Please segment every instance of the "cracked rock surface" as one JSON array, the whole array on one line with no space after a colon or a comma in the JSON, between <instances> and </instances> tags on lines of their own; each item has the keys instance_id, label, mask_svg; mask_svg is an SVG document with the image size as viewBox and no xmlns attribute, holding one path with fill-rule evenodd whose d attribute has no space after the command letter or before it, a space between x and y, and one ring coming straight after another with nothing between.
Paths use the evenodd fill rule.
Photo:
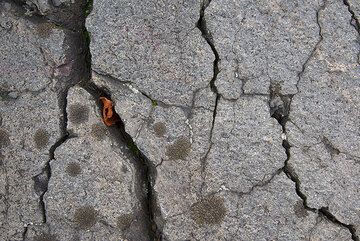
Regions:
<instances>
[{"instance_id":1,"label":"cracked rock surface","mask_svg":"<svg viewBox=\"0 0 360 241\"><path fill-rule=\"evenodd\" d=\"M0 241L87 241L107 240L148 241L263 240L358 241L360 236L360 113L360 2L353 0L286 1L214 0L165 1L45 0L5 0L0 2L0 211ZM112 115L114 123L107 127L102 120L103 115ZM106 110L100 97L105 97L113 106Z\"/></svg>"}]
</instances>

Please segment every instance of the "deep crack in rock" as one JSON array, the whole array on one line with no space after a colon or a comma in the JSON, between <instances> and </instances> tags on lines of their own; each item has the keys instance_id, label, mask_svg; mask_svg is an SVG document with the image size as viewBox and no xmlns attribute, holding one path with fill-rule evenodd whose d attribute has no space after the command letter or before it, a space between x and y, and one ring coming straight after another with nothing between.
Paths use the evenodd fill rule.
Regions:
<instances>
[{"instance_id":1,"label":"deep crack in rock","mask_svg":"<svg viewBox=\"0 0 360 241\"><path fill-rule=\"evenodd\" d=\"M55 159L55 153L56 149L60 146L67 140L72 137L66 130L67 122L67 115L66 110L67 100L62 95L59 99L59 103L61 107L62 113L60 120L60 124L61 132L62 136L50 147L49 152L49 158L42 169L42 172L33 177L35 190L39 195L39 204L41 209L42 215L42 223L47 223L46 206L44 200L44 196L48 190L48 185L52 174L50 162ZM67 95L67 90L65 94Z\"/></svg>"},{"instance_id":2,"label":"deep crack in rock","mask_svg":"<svg viewBox=\"0 0 360 241\"><path fill-rule=\"evenodd\" d=\"M286 139L287 130L286 129L286 124L289 119L290 112L291 108L291 103L294 95L285 95L281 94L281 90L277 86L271 85L270 90L269 106L270 112L271 117L276 119L282 128L283 135L285 135L285 138L282 143L287 157L285 161L282 169L289 179L293 181L295 185L295 189L296 193L302 200L303 205L306 210L320 214L325 217L333 223L348 229L352 236L352 240L359 241L359 238L356 234L356 230L353 224L346 224L341 222L329 211L328 207L322 207L319 209L314 208L309 206L307 202L307 197L301 190L301 182L298 176L288 163L291 157L291 145ZM316 13L316 19L319 29L319 35L320 37L309 56L306 60L302 66L302 70L298 74L298 81L296 85L297 87L306 69L308 63L314 55L315 51L317 50L319 45L323 39L321 24L320 19L320 12L326 8L327 0L325 0ZM348 6L349 10L352 14L352 16L355 20L354 13L350 11L350 8L346 0L343 2Z\"/></svg>"},{"instance_id":3,"label":"deep crack in rock","mask_svg":"<svg viewBox=\"0 0 360 241\"><path fill-rule=\"evenodd\" d=\"M200 15L199 19L197 23L197 27L201 32L203 37L206 41L210 47L214 55L213 68L213 76L209 83L211 91L216 95L215 99L215 103L213 111L213 115L212 124L210 131L210 144L208 150L204 156L201 161L202 175L204 175L206 166L206 161L209 154L211 150L213 144L212 140L213 130L214 129L217 112L218 103L221 97L215 84L215 82L219 73L219 67L218 67L220 59L218 52L216 48L211 34L207 27L205 16L205 11L211 2L211 0L203 0L202 5L200 11ZM201 190L202 190L205 183L203 179Z\"/></svg>"},{"instance_id":4,"label":"deep crack in rock","mask_svg":"<svg viewBox=\"0 0 360 241\"><path fill-rule=\"evenodd\" d=\"M350 4L348 0L343 0L343 3L347 6L348 10L348 11L351 15L351 19L355 22L353 24L350 20L350 24L355 28L359 35L360 38L360 23L358 18L356 18L355 13L351 8Z\"/></svg>"},{"instance_id":5,"label":"deep crack in rock","mask_svg":"<svg viewBox=\"0 0 360 241\"><path fill-rule=\"evenodd\" d=\"M128 147L137 163L136 167L142 175L142 183L146 188L146 206L145 210L146 212L144 216L148 218L149 225L148 229L151 240L158 241L162 241L162 229L154 219L162 219L161 215L158 211L158 204L157 206L155 191L153 187L156 179L156 168L153 164L139 149L136 145L131 136L126 132L124 122L120 117L115 111L115 115L119 116L119 121L114 124L114 129L111 130L119 133L120 141ZM110 100L111 100L110 94L105 91L89 81L81 86L93 96L99 107L100 114L103 107L99 100L100 97L105 97Z\"/></svg>"},{"instance_id":6,"label":"deep crack in rock","mask_svg":"<svg viewBox=\"0 0 360 241\"><path fill-rule=\"evenodd\" d=\"M114 109L115 115L119 116L120 121L116 122L112 131L117 132L117 133L122 144L126 144L136 161L136 167L141 175L142 180L140 180L146 188L145 212L144 215L148 222L148 233L151 240L158 241L163 240L162 233L162 229L156 220L160 220L162 224L162 217L157 204L155 191L153 187L156 179L156 168L153 164L138 148L130 135L126 131L124 122ZM90 35L84 24L83 28L84 44L85 44L84 49L86 71L85 71L81 85L85 90L93 96L99 108L99 112L100 114L103 106L99 99L101 97L105 97L111 101L110 93L106 90L100 88L90 81L91 77L91 63L90 40ZM92 0L89 0L86 6L85 13L85 18L89 15L92 9ZM145 96L153 101L148 95Z\"/></svg>"}]
</instances>

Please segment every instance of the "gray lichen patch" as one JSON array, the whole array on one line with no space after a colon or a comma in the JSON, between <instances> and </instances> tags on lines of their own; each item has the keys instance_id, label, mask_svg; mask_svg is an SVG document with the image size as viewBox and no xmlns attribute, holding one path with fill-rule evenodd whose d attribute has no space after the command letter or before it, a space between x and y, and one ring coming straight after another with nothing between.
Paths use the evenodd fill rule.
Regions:
<instances>
[{"instance_id":1,"label":"gray lichen patch","mask_svg":"<svg viewBox=\"0 0 360 241\"><path fill-rule=\"evenodd\" d=\"M223 199L219 197L212 196L204 199L194 204L191 208L191 217L195 222L196 224L201 225L201 226L205 224L210 225L220 224L223 220L227 212Z\"/></svg>"},{"instance_id":2,"label":"gray lichen patch","mask_svg":"<svg viewBox=\"0 0 360 241\"><path fill-rule=\"evenodd\" d=\"M35 132L34 136L34 140L36 148L41 149L47 146L47 145L49 141L49 135L47 131L43 129L39 129Z\"/></svg>"},{"instance_id":3,"label":"gray lichen patch","mask_svg":"<svg viewBox=\"0 0 360 241\"><path fill-rule=\"evenodd\" d=\"M124 230L128 228L131 224L132 220L133 222L133 218L132 214L124 214L120 215L117 219L117 226L120 230Z\"/></svg>"},{"instance_id":4,"label":"gray lichen patch","mask_svg":"<svg viewBox=\"0 0 360 241\"><path fill-rule=\"evenodd\" d=\"M96 123L98 124L93 124L91 127L91 133L90 133L92 137L96 139L98 141L104 140L107 134L107 130L105 126L102 124Z\"/></svg>"},{"instance_id":5,"label":"gray lichen patch","mask_svg":"<svg viewBox=\"0 0 360 241\"><path fill-rule=\"evenodd\" d=\"M37 31L38 35L42 38L46 38L49 37L52 31L52 30L55 26L54 24L50 23L42 23L37 26Z\"/></svg>"},{"instance_id":6,"label":"gray lichen patch","mask_svg":"<svg viewBox=\"0 0 360 241\"><path fill-rule=\"evenodd\" d=\"M75 104L74 104L69 107L69 115L68 117L70 121L74 124L80 124L88 121L89 117L89 111L88 107L79 103Z\"/></svg>"},{"instance_id":7,"label":"gray lichen patch","mask_svg":"<svg viewBox=\"0 0 360 241\"><path fill-rule=\"evenodd\" d=\"M80 174L81 172L81 167L78 163L72 162L68 164L66 168L66 173L70 176L74 177Z\"/></svg>"},{"instance_id":8,"label":"gray lichen patch","mask_svg":"<svg viewBox=\"0 0 360 241\"><path fill-rule=\"evenodd\" d=\"M294 206L294 211L295 215L299 218L303 218L308 216L308 213L306 209L304 208L303 203L300 199L299 202L298 200Z\"/></svg>"},{"instance_id":9,"label":"gray lichen patch","mask_svg":"<svg viewBox=\"0 0 360 241\"><path fill-rule=\"evenodd\" d=\"M5 147L9 145L10 145L10 140L8 132L2 129L0 129L0 148Z\"/></svg>"},{"instance_id":10,"label":"gray lichen patch","mask_svg":"<svg viewBox=\"0 0 360 241\"><path fill-rule=\"evenodd\" d=\"M43 233L39 235L34 237L34 241L58 241L57 237L55 236L57 235L53 235L48 233Z\"/></svg>"},{"instance_id":11,"label":"gray lichen patch","mask_svg":"<svg viewBox=\"0 0 360 241\"><path fill-rule=\"evenodd\" d=\"M74 221L79 228L82 229L89 229L96 224L98 212L91 206L86 206L76 209L74 216Z\"/></svg>"},{"instance_id":12,"label":"gray lichen patch","mask_svg":"<svg viewBox=\"0 0 360 241\"><path fill-rule=\"evenodd\" d=\"M189 140L185 137L183 136L179 138L174 142L174 143L166 147L166 154L171 160L175 160L184 159L188 156L191 150L191 144Z\"/></svg>"},{"instance_id":13,"label":"gray lichen patch","mask_svg":"<svg viewBox=\"0 0 360 241\"><path fill-rule=\"evenodd\" d=\"M159 137L163 137L165 135L166 131L166 125L162 122L158 122L154 124L153 128L156 136Z\"/></svg>"}]
</instances>

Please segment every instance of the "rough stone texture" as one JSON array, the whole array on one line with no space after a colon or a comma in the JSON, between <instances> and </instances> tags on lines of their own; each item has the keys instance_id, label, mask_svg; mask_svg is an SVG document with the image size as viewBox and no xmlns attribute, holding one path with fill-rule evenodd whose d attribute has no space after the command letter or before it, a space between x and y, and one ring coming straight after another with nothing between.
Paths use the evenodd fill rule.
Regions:
<instances>
[{"instance_id":1,"label":"rough stone texture","mask_svg":"<svg viewBox=\"0 0 360 241\"><path fill-rule=\"evenodd\" d=\"M241 1L221 0L213 0L206 10L205 15L209 30L212 34L215 46L220 56L219 73L216 83L221 94L228 98L237 99L242 93L251 94L268 94L270 85L279 85L283 94L293 94L297 92L296 84L298 80L298 75L302 70L302 66L312 51L319 38L316 17L316 13L321 3L320 1L285 1L281 0L267 1L257 1L245 0Z\"/></svg>"},{"instance_id":2,"label":"rough stone texture","mask_svg":"<svg viewBox=\"0 0 360 241\"><path fill-rule=\"evenodd\" d=\"M222 187L239 192L249 192L253 186L269 180L279 169L283 167L286 156L283 148L281 145L281 129L276 120L269 116L268 97L256 96L251 97L241 97L235 102L226 101L221 99L218 104L216 120L212 137L212 147L207 157L206 164L206 192L215 192Z\"/></svg>"},{"instance_id":3,"label":"rough stone texture","mask_svg":"<svg viewBox=\"0 0 360 241\"><path fill-rule=\"evenodd\" d=\"M360 218L359 214L360 204L359 194L360 152L360 126L359 99L360 90L359 45L359 35L355 28L349 24L351 16L345 5L338 1L329 1L319 15L319 21L321 28L322 39L317 48L313 57L309 62L299 83L299 94L295 95L292 102L290 116L291 121L287 125L289 143L292 144L290 164L301 180L301 189L308 198L308 205L315 208L328 207L330 212L340 221L346 224L356 225L356 229L360 228Z\"/></svg>"},{"instance_id":4,"label":"rough stone texture","mask_svg":"<svg viewBox=\"0 0 360 241\"><path fill-rule=\"evenodd\" d=\"M190 106L194 91L207 86L212 76L212 62L213 58L210 47L206 43L196 25L198 19L201 1L197 0L185 1L154 1L128 0L126 1L94 1L93 10L87 19L86 24L88 30L91 34L92 69L97 72L111 76L125 82L130 82L141 91L155 99L171 104ZM116 34L109 34L116 30Z\"/></svg>"},{"instance_id":5,"label":"rough stone texture","mask_svg":"<svg viewBox=\"0 0 360 241\"><path fill-rule=\"evenodd\" d=\"M135 142L142 153L151 161L152 165L156 166L157 172L154 189L157 196L160 214L157 218L160 225L170 217L183 212L191 206L195 201L200 189L201 180L200 173L202 161L208 151L210 132L212 117L212 111L207 108L214 98L213 94L208 95L209 100L205 102L200 101L205 96L198 94L196 98L198 105L190 113L188 109L162 104L155 106L143 95L132 86L132 90L126 85L119 85L108 79L93 74L93 79L99 87L105 87L112 90L113 94L112 97L115 102L115 109L124 121L126 130L133 136ZM166 128L166 132L160 137L158 137L155 129L155 123L162 123ZM167 190L165 193L161 190Z\"/></svg>"},{"instance_id":6,"label":"rough stone texture","mask_svg":"<svg viewBox=\"0 0 360 241\"><path fill-rule=\"evenodd\" d=\"M17 0L0 2L0 215L0 240L11 241L159 240L285 240L336 241L359 240L360 221L359 176L360 147L359 114L360 72L359 17L360 3L354 0L252 1L248 0L130 1ZM111 100L121 120L109 128L101 120L102 96Z\"/></svg>"},{"instance_id":7,"label":"rough stone texture","mask_svg":"<svg viewBox=\"0 0 360 241\"><path fill-rule=\"evenodd\" d=\"M45 37L38 33L40 26L47 23L22 16L24 10L8 2L1 1L0 6L0 50L1 54L0 63L0 112L1 117L0 128L1 194L0 240L22 240L22 235L26 226L32 224L39 224L43 222L43 214L39 202L41 194L46 190L47 176L42 175L45 164L49 161L50 149L61 136L60 122L62 111L57 99L61 89L55 87L60 80L66 79L70 72L60 67L66 65L68 61L66 51L70 48L65 41L66 30L51 26Z\"/></svg>"},{"instance_id":8,"label":"rough stone texture","mask_svg":"<svg viewBox=\"0 0 360 241\"><path fill-rule=\"evenodd\" d=\"M131 155L122 149L110 133L110 130L103 125L97 106L92 96L83 89L74 86L68 93L68 114L74 111L73 118L69 118L68 129L74 136L57 148L55 152L55 159L50 162L52 173L45 199L46 208L48 217L47 222L50 230L61 240L69 240L76 236L81 240L91 240L106 236L108 240L119 240L119 238L133 240L148 240L146 233L146 220L143 206L144 196L138 178L139 173L135 168ZM125 215L129 215L130 221L125 228L117 227L117 222ZM101 132L92 132L93 128L102 128ZM86 118L82 115L86 109L87 113Z\"/></svg>"},{"instance_id":9,"label":"rough stone texture","mask_svg":"<svg viewBox=\"0 0 360 241\"><path fill-rule=\"evenodd\" d=\"M168 240L281 240L349 240L351 236L347 230L339 227L317 216L316 214L302 210L305 214L300 216L296 210L304 208L297 203L302 201L293 191L293 184L283 173L273 179L267 186L261 187L257 187L248 195L232 192L226 189L221 189L217 193L205 198L194 204L193 208L188 211L193 215L182 214L171 221L165 226L164 233L168 233ZM210 221L208 220L209 216L216 216ZM217 201L208 202L209 199L216 199ZM225 211L225 216L218 212ZM182 227L180 231L177 227Z\"/></svg>"}]
</instances>

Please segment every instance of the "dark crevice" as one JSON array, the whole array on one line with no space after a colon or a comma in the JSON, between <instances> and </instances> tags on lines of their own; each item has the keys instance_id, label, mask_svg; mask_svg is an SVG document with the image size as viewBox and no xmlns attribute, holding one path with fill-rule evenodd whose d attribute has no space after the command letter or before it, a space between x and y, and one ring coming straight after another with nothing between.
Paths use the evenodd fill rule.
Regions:
<instances>
[{"instance_id":1,"label":"dark crevice","mask_svg":"<svg viewBox=\"0 0 360 241\"><path fill-rule=\"evenodd\" d=\"M303 205L305 209L312 212L316 212L317 210L314 208L309 207L307 203L307 197L301 190L301 183L298 177L298 176L292 168L288 163L291 157L290 150L290 145L287 140L283 140L282 146L284 147L287 157L284 164L283 171L287 176L288 178L294 182L295 186L295 190L297 195L302 199Z\"/></svg>"},{"instance_id":2,"label":"dark crevice","mask_svg":"<svg viewBox=\"0 0 360 241\"><path fill-rule=\"evenodd\" d=\"M271 83L269 91L270 92L269 101L269 106L270 116L278 121L279 124L282 128L282 132L285 137L282 142L282 145L285 151L286 155L286 159L283 166L282 171L286 174L288 178L294 182L296 194L302 199L303 205L305 209L312 212L316 212L317 210L308 206L307 201L306 195L302 192L300 187L301 183L298 176L292 168L288 163L291 157L291 153L290 150L291 146L286 137L287 132L286 128L286 124L289 120L289 117L291 109L291 105L294 95L294 94L285 95L281 93L281 86L275 83ZM300 72L298 74L298 80L296 86L299 93L298 85L306 69L308 63L313 56L323 38L321 25L319 20L319 16L320 12L325 8L326 2L325 0L316 13L316 21L318 25L319 29L319 39L308 57L305 61Z\"/></svg>"},{"instance_id":3,"label":"dark crevice","mask_svg":"<svg viewBox=\"0 0 360 241\"><path fill-rule=\"evenodd\" d=\"M351 20L350 23L354 28L355 28L359 35L360 37L360 24L359 20L356 16L354 11L351 8L350 4L348 0L343 0L343 3L347 6L348 10L348 11L351 15L352 22Z\"/></svg>"},{"instance_id":4,"label":"dark crevice","mask_svg":"<svg viewBox=\"0 0 360 241\"><path fill-rule=\"evenodd\" d=\"M155 220L160 220L160 224L162 222L162 218L157 204L155 191L153 187L155 183L156 177L156 168L152 162L141 152L130 135L126 131L124 122L116 112L114 108L113 110L116 116L119 121L117 122L110 128L121 143L126 145L130 151L134 158L136 167L139 172L141 176L141 185L144 185L146 188L145 212L144 216L147 217L149 235L150 239L158 241L162 240L162 226L161 228ZM93 83L89 81L82 86L85 90L93 96L99 108L100 113L104 105L99 101L100 97L105 97L111 101L111 96L108 90L99 88Z\"/></svg>"},{"instance_id":5,"label":"dark crevice","mask_svg":"<svg viewBox=\"0 0 360 241\"><path fill-rule=\"evenodd\" d=\"M308 206L307 197L301 190L301 182L298 176L289 163L291 156L291 144L287 141L286 136L287 133L286 124L290 119L289 117L290 113L292 100L295 95L285 95L281 94L281 89L277 84L272 83L270 87L270 92L269 105L270 113L271 117L277 120L282 129L283 134L285 135L285 139L283 140L282 145L285 151L287 157L284 163L282 170L287 176L290 180L294 181L296 194L302 199L302 202L305 209L312 212L321 214L333 223L342 227L348 229L352 236L352 240L359 241L359 238L356 234L356 230L354 226L350 224L345 224L341 222L331 213L327 207L322 207L319 209ZM306 69L308 63L313 56L319 45L323 39L321 26L320 19L320 11L324 10L328 1L325 0L322 5L316 13L316 19L319 29L319 35L320 37L318 41L315 45L311 53L302 66L302 70L298 74L298 80L297 87ZM328 143L326 138L322 140L329 144L328 147L331 152L337 153L339 151L333 147Z\"/></svg>"},{"instance_id":6,"label":"dark crevice","mask_svg":"<svg viewBox=\"0 0 360 241\"><path fill-rule=\"evenodd\" d=\"M202 32L202 36L210 47L214 55L213 68L213 74L212 78L209 83L211 91L216 95L215 100L215 106L214 104L212 123L210 131L210 144L207 152L201 161L201 165L202 173L204 176L206 165L206 161L212 147L212 139L213 131L217 114L217 109L219 100L221 95L219 93L217 87L215 83L219 72L219 63L220 59L218 51L217 51L210 31L208 30L205 17L205 11L211 2L211 0L203 0L202 5L200 11L200 16L196 26ZM201 193L205 184L205 177L203 176L203 181L201 187Z\"/></svg>"},{"instance_id":7,"label":"dark crevice","mask_svg":"<svg viewBox=\"0 0 360 241\"><path fill-rule=\"evenodd\" d=\"M352 240L359 241L359 237L356 234L356 230L354 225L349 224L345 224L341 222L329 211L327 207L322 207L319 209L314 208L309 206L307 201L307 197L301 190L301 182L298 176L289 163L288 163L291 157L291 146L286 139L281 143L284 149L287 157L284 163L284 168L283 166L282 171L286 174L288 178L294 182L296 194L301 198L304 208L309 211L316 213L320 213L333 223L348 229L352 236ZM282 126L283 133L286 134L286 122L288 121L289 117L288 117L291 100L290 98L289 104L285 106L287 106L287 110L281 113L275 111L272 116L273 118L277 119L278 123Z\"/></svg>"},{"instance_id":8,"label":"dark crevice","mask_svg":"<svg viewBox=\"0 0 360 241\"><path fill-rule=\"evenodd\" d=\"M124 122L116 112L114 107L113 111L118 121L112 126L108 127L123 147L124 143L128 148L134 160L135 167L139 174L140 184L140 190L143 185L146 189L144 204L144 215L150 240L157 241L163 241L162 228L163 219L157 201L156 193L154 189L154 186L156 178L156 167L139 149L132 138L126 131ZM90 34L87 30L84 23L83 29L84 43L85 54L84 52L86 70L84 74L82 82L80 84L87 92L93 96L99 108L99 112L102 112L103 105L100 100L100 97L105 97L111 101L111 91L97 86L91 80L91 62L90 39ZM92 0L88 0L85 11L85 18L89 15L92 9ZM157 105L157 102L150 97L141 92L146 97L152 101L153 105Z\"/></svg>"},{"instance_id":9,"label":"dark crevice","mask_svg":"<svg viewBox=\"0 0 360 241\"><path fill-rule=\"evenodd\" d=\"M34 185L35 192L39 195L39 203L42 214L42 223L46 223L47 221L46 208L44 200L44 196L48 190L48 184L50 180L52 174L50 162L55 159L55 153L56 149L60 146L67 140L72 137L66 130L67 122L66 103L66 98L60 97L59 100L62 113L60 120L61 137L50 147L49 152L49 158L42 169L41 173L33 177Z\"/></svg>"},{"instance_id":10,"label":"dark crevice","mask_svg":"<svg viewBox=\"0 0 360 241\"><path fill-rule=\"evenodd\" d=\"M343 227L348 229L350 232L352 236L352 240L357 241L359 241L359 237L356 234L356 230L354 226L354 225L349 224L345 224L341 222L329 211L328 207L323 207L319 209L318 212L323 215L329 220L335 224L336 224Z\"/></svg>"},{"instance_id":11,"label":"dark crevice","mask_svg":"<svg viewBox=\"0 0 360 241\"><path fill-rule=\"evenodd\" d=\"M213 38L210 32L207 27L205 16L205 11L211 2L211 0L210 1L204 0L202 4L202 6L200 10L200 17L197 23L197 27L201 32L203 37L206 41L210 47L215 57L213 64L213 76L211 80L210 81L210 87L213 92L217 95L219 95L217 88L215 84L219 70L218 64L220 60L219 54L218 53L215 47L215 45L213 41Z\"/></svg>"},{"instance_id":12,"label":"dark crevice","mask_svg":"<svg viewBox=\"0 0 360 241\"><path fill-rule=\"evenodd\" d=\"M69 88L79 82L80 82L82 76L86 74L84 63L83 63L87 53L83 47L84 43L86 40L81 33L81 28L80 23L85 23L84 19L80 18L82 13L73 16L69 19L69 23L76 20L76 24L65 26L67 30L68 28L74 32L68 32L67 36L65 39L66 45L72 46L66 53L67 58L66 65L70 63L73 67L69 76L60 76L56 83L55 87L58 97L58 103L60 111L60 116L59 120L60 124L60 138L50 147L48 160L45 164L40 173L33 177L35 191L39 196L39 203L42 214L42 224L47 222L46 206L44 200L44 196L48 190L48 185L52 174L50 162L55 159L55 151L60 146L68 139L74 136L68 132L67 127L68 118L67 117L67 97ZM58 21L54 21L55 13L50 16L39 16L50 22L63 26L61 17ZM74 11L81 9L85 2L83 1L78 1L75 8L74 6ZM62 10L66 11L67 7Z\"/></svg>"},{"instance_id":13,"label":"dark crevice","mask_svg":"<svg viewBox=\"0 0 360 241\"><path fill-rule=\"evenodd\" d=\"M27 234L28 230L28 226L25 226L23 231L22 234L22 241L25 241L26 239Z\"/></svg>"}]
</instances>

